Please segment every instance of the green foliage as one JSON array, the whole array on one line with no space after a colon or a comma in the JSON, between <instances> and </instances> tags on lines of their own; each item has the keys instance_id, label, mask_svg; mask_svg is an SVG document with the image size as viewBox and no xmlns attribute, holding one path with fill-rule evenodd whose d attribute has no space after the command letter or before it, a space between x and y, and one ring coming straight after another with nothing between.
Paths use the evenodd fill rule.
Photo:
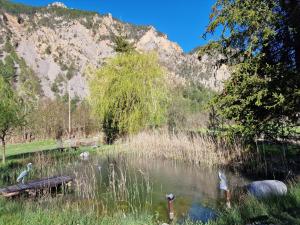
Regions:
<instances>
[{"instance_id":1,"label":"green foliage","mask_svg":"<svg viewBox=\"0 0 300 225\"><path fill-rule=\"evenodd\" d=\"M7 12L17 15L22 14L27 14L31 15L35 13L40 9L39 7L35 7L24 5L25 4L14 3L8 0L0 0L0 4L2 9L3 9Z\"/></svg>"},{"instance_id":2,"label":"green foliage","mask_svg":"<svg viewBox=\"0 0 300 225\"><path fill-rule=\"evenodd\" d=\"M190 110L193 112L197 112L205 109L212 98L215 94L215 92L207 88L200 84L191 83L184 88L183 93L183 97L190 102Z\"/></svg>"},{"instance_id":3,"label":"green foliage","mask_svg":"<svg viewBox=\"0 0 300 225\"><path fill-rule=\"evenodd\" d=\"M58 199L54 201L47 201L47 204L41 202L25 201L9 201L1 199L0 213L0 224L11 225L38 225L42 224L46 225L59 224L94 225L113 225L117 224L122 225L132 225L153 224L153 217L146 214L141 214L137 215L133 214L129 214L117 213L112 216L107 215L103 216L98 215L95 210L88 209L78 210L76 204L66 204L62 199ZM63 209L59 206L64 205Z\"/></svg>"},{"instance_id":4,"label":"green foliage","mask_svg":"<svg viewBox=\"0 0 300 225\"><path fill-rule=\"evenodd\" d=\"M290 9L292 5L286 4L282 1L250 0L241 0L227 1L219 0L213 8L210 23L207 29L207 33L212 33L219 27L223 28L223 32L220 40L216 43L211 43L208 48L223 49L222 53L226 54L236 52L229 57L234 58L235 62L232 76L226 84L223 93L215 98L214 103L220 115L229 120L233 121L237 124L231 127L231 133L238 134L250 140L263 134L271 138L284 137L288 136L298 121L300 109L300 81L299 77L300 69L300 48L297 47L300 40L300 31L297 26L290 21Z\"/></svg>"},{"instance_id":5,"label":"green foliage","mask_svg":"<svg viewBox=\"0 0 300 225\"><path fill-rule=\"evenodd\" d=\"M18 94L24 101L24 102L27 106L28 110L34 107L37 103L39 97L42 93L42 89L41 85L40 80L33 70L29 67L27 65L24 59L19 57L15 59L19 66L20 73L18 74L19 86L17 89Z\"/></svg>"},{"instance_id":6,"label":"green foliage","mask_svg":"<svg viewBox=\"0 0 300 225\"><path fill-rule=\"evenodd\" d=\"M4 49L7 54L3 61L0 60L0 76L3 76L9 83L14 84L18 79L18 84L17 91L19 96L27 103L32 103L36 101L38 95L41 94L41 88L40 81L32 69L28 67L24 59L18 56L13 45L11 44L10 40L6 40ZM19 67L18 73L16 72Z\"/></svg>"},{"instance_id":7,"label":"green foliage","mask_svg":"<svg viewBox=\"0 0 300 225\"><path fill-rule=\"evenodd\" d=\"M277 20L281 18L281 16L279 12L274 9L277 7L277 1L257 0L240 0L228 1L218 0L213 7L210 17L210 23L207 28L205 36L209 33L213 33L219 27L223 28L221 36L222 38L221 42L224 47L238 48L242 51L246 51L251 53L261 49L269 40L275 36L275 24Z\"/></svg>"},{"instance_id":8,"label":"green foliage","mask_svg":"<svg viewBox=\"0 0 300 225\"><path fill-rule=\"evenodd\" d=\"M206 111L209 103L215 94L214 91L204 87L200 84L191 83L181 87L177 87L172 91L171 96L172 98L170 102L170 106L168 110L168 125L169 129L173 131L180 129L191 129L191 127L187 127L187 118L190 118L194 114L198 114L200 115ZM195 119L202 120L197 115Z\"/></svg>"},{"instance_id":9,"label":"green foliage","mask_svg":"<svg viewBox=\"0 0 300 225\"><path fill-rule=\"evenodd\" d=\"M121 36L114 36L113 41L114 43L114 47L113 45L115 51L119 53L129 53L134 51L135 50L134 43L130 43L126 38L127 37Z\"/></svg>"},{"instance_id":10,"label":"green foliage","mask_svg":"<svg viewBox=\"0 0 300 225\"><path fill-rule=\"evenodd\" d=\"M45 7L44 9L45 11L49 11L56 14L58 16L64 17L68 19L68 20L72 20L80 18L85 17L85 18L92 17L96 14L97 14L96 12L86 11L81 10L73 9L58 7L51 7L47 9Z\"/></svg>"},{"instance_id":11,"label":"green foliage","mask_svg":"<svg viewBox=\"0 0 300 225\"><path fill-rule=\"evenodd\" d=\"M2 142L3 146L3 155L2 159L5 164L5 139L6 137L12 129L22 125L24 120L22 113L22 105L18 98L15 94L9 83L7 83L0 75L0 138Z\"/></svg>"},{"instance_id":12,"label":"green foliage","mask_svg":"<svg viewBox=\"0 0 300 225\"><path fill-rule=\"evenodd\" d=\"M240 64L225 85L223 93L215 98L213 104L219 109L219 113L225 118L236 122L236 125L231 127L231 131L237 135L252 139L254 137L263 134L273 138L278 136L283 137L289 135L292 128L296 122L296 114L298 106L296 104L299 97L294 92L279 81L281 75L277 67L270 67L264 68L264 76L260 75L256 62L251 61L251 63L245 62ZM285 81L296 86L297 84L297 79L294 75L287 72L285 76Z\"/></svg>"},{"instance_id":13,"label":"green foliage","mask_svg":"<svg viewBox=\"0 0 300 225\"><path fill-rule=\"evenodd\" d=\"M71 19L73 19L81 17L95 15L96 13L97 12L92 12L74 9L69 9L58 7L52 7L48 8L44 7L37 7L29 6L19 3L15 3L9 0L0 0L0 2L1 8L5 10L5 11L15 15L25 14L32 15L38 12L49 11L54 13L59 16L65 16Z\"/></svg>"},{"instance_id":14,"label":"green foliage","mask_svg":"<svg viewBox=\"0 0 300 225\"><path fill-rule=\"evenodd\" d=\"M10 55L7 55L4 60L4 64L1 60L0 63L0 72L1 76L7 80L8 81L12 81L13 79L16 75L16 71L14 61Z\"/></svg>"},{"instance_id":15,"label":"green foliage","mask_svg":"<svg viewBox=\"0 0 300 225\"><path fill-rule=\"evenodd\" d=\"M6 40L4 47L4 51L8 53L11 53L14 49L10 41L11 40Z\"/></svg>"},{"instance_id":16,"label":"green foliage","mask_svg":"<svg viewBox=\"0 0 300 225\"><path fill-rule=\"evenodd\" d=\"M300 224L299 210L300 208L300 188L299 184L291 187L287 195L288 196L270 198L261 200L258 200L250 196L244 196L243 201L239 202L231 209L225 210L220 213L219 218L215 221L208 224L214 225L218 225L237 224L235 225L246 224L252 221L256 218L255 222L261 224Z\"/></svg>"},{"instance_id":17,"label":"green foliage","mask_svg":"<svg viewBox=\"0 0 300 225\"><path fill-rule=\"evenodd\" d=\"M91 95L90 101L95 113L99 118L102 123L103 130L107 136L107 142L111 143L118 135L133 133L145 128L160 125L165 119L167 104L167 91L164 82L164 70L159 66L157 58L155 54L142 54L134 53L132 54L122 54L110 59L104 67L90 72L90 79L89 83Z\"/></svg>"}]
</instances>

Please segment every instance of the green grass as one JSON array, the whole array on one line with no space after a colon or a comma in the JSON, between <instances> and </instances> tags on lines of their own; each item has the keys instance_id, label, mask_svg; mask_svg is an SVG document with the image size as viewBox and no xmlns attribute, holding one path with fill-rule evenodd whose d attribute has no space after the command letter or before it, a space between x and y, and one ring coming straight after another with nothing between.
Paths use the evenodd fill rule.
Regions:
<instances>
[{"instance_id":1,"label":"green grass","mask_svg":"<svg viewBox=\"0 0 300 225\"><path fill-rule=\"evenodd\" d=\"M163 224L156 221L156 216L148 213L137 215L131 213L126 215L120 212L110 216L97 213L96 209L83 207L64 200L64 197L56 198L44 198L36 200L20 199L12 200L8 200L0 198L0 225L22 225L53 224L61 225L65 224L94 225L112 225L116 224L121 225L132 225ZM219 216L216 221L211 221L208 225L241 225L249 223L255 217L273 224L281 225L300 225L300 184L290 187L288 195L283 197L263 200L258 200L248 196L238 202L233 202L233 209L226 209L221 205L218 212ZM56 147L55 141L52 140L40 141L24 144L8 145L8 154L12 156L15 155L33 152ZM55 152L51 153L54 160L62 160L65 154L70 157L77 155L83 151L88 151L103 155L123 153L115 150L115 146L103 146L99 149L93 149L89 147L84 147L75 152ZM9 158L6 165L0 165L0 178L5 181L11 174L9 171L13 168L22 168L30 158L29 156L13 159ZM200 223L186 222L185 225L195 225Z\"/></svg>"},{"instance_id":2,"label":"green grass","mask_svg":"<svg viewBox=\"0 0 300 225\"><path fill-rule=\"evenodd\" d=\"M122 213L117 213L112 216L99 216L94 210L78 208L74 205L66 204L62 199L57 201L51 200L46 204L42 201L38 202L32 201L27 202L25 201L8 201L1 199L0 202L0 225L41 225L39 224L48 225L117 225L141 225L152 224L152 217L146 214L135 215L131 214L126 215Z\"/></svg>"},{"instance_id":3,"label":"green grass","mask_svg":"<svg viewBox=\"0 0 300 225\"><path fill-rule=\"evenodd\" d=\"M65 202L62 196L57 198L48 198L35 201L26 199L10 200L0 199L0 225L36 225L40 224L47 225L64 225L62 224L71 225L121 225L151 225L162 224L162 221L156 221L155 216L148 213L134 214L126 214L121 212L117 212L113 215L109 216L107 215L97 214L97 209L77 207L76 203L69 202ZM250 196L246 196L244 200L239 202L234 203L232 209L221 208L219 212L219 217L216 221L212 221L207 224L212 225L238 225L249 224L255 218L259 218L255 221L265 222L263 224L290 225L300 225L300 184L289 189L287 196L262 200L258 200ZM187 221L183 225L195 225L202 224Z\"/></svg>"},{"instance_id":4,"label":"green grass","mask_svg":"<svg viewBox=\"0 0 300 225\"><path fill-rule=\"evenodd\" d=\"M55 140L45 140L41 141L36 141L28 143L16 144L11 144L7 145L6 155L9 156L17 155L19 154L30 153L44 150L49 149L56 148L57 146Z\"/></svg>"},{"instance_id":5,"label":"green grass","mask_svg":"<svg viewBox=\"0 0 300 225\"><path fill-rule=\"evenodd\" d=\"M286 196L273 198L262 200L258 200L250 196L246 196L244 200L240 202L235 204L232 209L225 209L221 211L218 220L217 220L208 224L212 225L227 225L225 224L237 225L250 223L255 218L257 218L256 221L265 222L261 224L274 224L279 225L283 224L290 225L300 225L300 183L299 183L291 188Z\"/></svg>"}]
</instances>

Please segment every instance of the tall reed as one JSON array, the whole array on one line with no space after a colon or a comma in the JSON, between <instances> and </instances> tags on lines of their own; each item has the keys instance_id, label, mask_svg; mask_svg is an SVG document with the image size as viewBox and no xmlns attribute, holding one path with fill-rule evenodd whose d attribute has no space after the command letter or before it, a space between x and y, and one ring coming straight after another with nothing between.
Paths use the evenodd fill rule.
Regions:
<instances>
[{"instance_id":1,"label":"tall reed","mask_svg":"<svg viewBox=\"0 0 300 225\"><path fill-rule=\"evenodd\" d=\"M167 131L164 130L145 131L122 140L122 144L118 146L126 149L139 157L153 158L157 158L183 161L194 164L205 164L210 166L221 165L225 165L231 162L238 162L244 159L245 155L245 151L241 145L237 143L230 145L230 146L221 141L217 141L210 137L198 135L192 135L187 133L181 132L175 134L171 134Z\"/></svg>"},{"instance_id":2,"label":"tall reed","mask_svg":"<svg viewBox=\"0 0 300 225\"><path fill-rule=\"evenodd\" d=\"M120 157L112 160L108 159L107 161L90 161L80 165L77 169L75 167L75 193L78 199L84 200L85 204L88 202L91 207L99 209L104 214L109 214L117 211L137 213L147 209L152 203L152 185L147 172L130 168L129 163L126 158ZM102 164L101 167L98 165Z\"/></svg>"}]
</instances>

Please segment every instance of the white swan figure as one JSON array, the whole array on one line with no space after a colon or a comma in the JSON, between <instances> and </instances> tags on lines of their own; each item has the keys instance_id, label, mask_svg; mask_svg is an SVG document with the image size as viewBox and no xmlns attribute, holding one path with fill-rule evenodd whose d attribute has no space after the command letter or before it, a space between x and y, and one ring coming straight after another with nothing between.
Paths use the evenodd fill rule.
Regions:
<instances>
[{"instance_id":1,"label":"white swan figure","mask_svg":"<svg viewBox=\"0 0 300 225\"><path fill-rule=\"evenodd\" d=\"M248 192L248 193L257 198L264 198L272 196L279 196L286 195L287 193L287 186L283 182L276 180L263 180L259 181L254 181L248 184L243 186L242 188ZM219 170L220 185L220 189L222 190L229 191L226 177L224 173L220 171Z\"/></svg>"},{"instance_id":2,"label":"white swan figure","mask_svg":"<svg viewBox=\"0 0 300 225\"><path fill-rule=\"evenodd\" d=\"M83 160L88 160L89 156L89 152L83 152L80 154L80 158Z\"/></svg>"}]
</instances>

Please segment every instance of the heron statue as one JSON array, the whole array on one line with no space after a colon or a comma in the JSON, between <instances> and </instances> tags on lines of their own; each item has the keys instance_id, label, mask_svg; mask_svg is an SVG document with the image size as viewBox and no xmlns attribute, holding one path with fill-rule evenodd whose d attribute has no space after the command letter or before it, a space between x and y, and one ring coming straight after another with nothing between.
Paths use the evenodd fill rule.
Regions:
<instances>
[{"instance_id":1,"label":"heron statue","mask_svg":"<svg viewBox=\"0 0 300 225\"><path fill-rule=\"evenodd\" d=\"M21 172L22 173L18 176L17 181L18 182L20 182L21 181L23 185L25 181L25 177L28 176L29 173L32 168L32 163L28 163L27 165L27 169Z\"/></svg>"},{"instance_id":2,"label":"heron statue","mask_svg":"<svg viewBox=\"0 0 300 225\"><path fill-rule=\"evenodd\" d=\"M287 194L287 186L283 182L276 180L262 180L260 181L254 181L248 184L241 187L242 192L245 192L250 194L256 198L260 199L272 196L282 196ZM226 197L226 204L230 206L230 201L231 197L230 194L230 190L229 190L226 176L223 172L219 171L220 186L220 190L221 190L225 191Z\"/></svg>"}]
</instances>

